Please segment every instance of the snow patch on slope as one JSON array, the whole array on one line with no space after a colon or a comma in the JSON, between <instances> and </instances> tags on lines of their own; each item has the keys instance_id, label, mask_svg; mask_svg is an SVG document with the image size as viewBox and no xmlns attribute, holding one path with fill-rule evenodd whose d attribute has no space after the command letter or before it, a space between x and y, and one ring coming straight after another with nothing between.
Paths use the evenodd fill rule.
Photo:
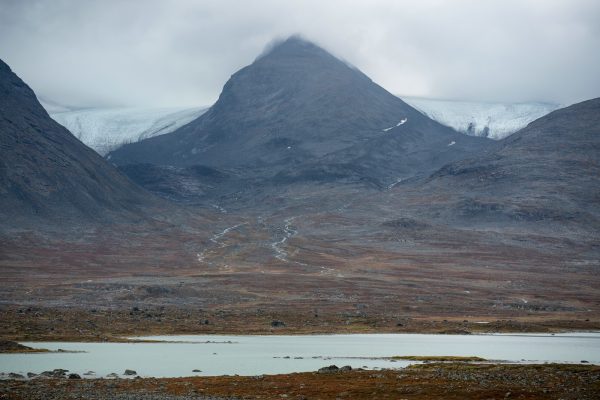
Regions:
<instances>
[{"instance_id":1,"label":"snow patch on slope","mask_svg":"<svg viewBox=\"0 0 600 400\"><path fill-rule=\"evenodd\" d=\"M499 103L439 100L410 97L402 97L404 101L424 114L442 124L450 127L462 133L473 136L481 136L499 140L523 128L531 122L561 107L559 104L545 103Z\"/></svg>"},{"instance_id":2,"label":"snow patch on slope","mask_svg":"<svg viewBox=\"0 0 600 400\"><path fill-rule=\"evenodd\" d=\"M394 126L386 128L385 128L381 131L386 132L396 127L398 127L402 125L407 122L408 118L404 118Z\"/></svg>"},{"instance_id":3,"label":"snow patch on slope","mask_svg":"<svg viewBox=\"0 0 600 400\"><path fill-rule=\"evenodd\" d=\"M171 132L194 120L204 113L207 109L195 108L93 108L56 112L56 107L48 107L47 110L52 118L65 127L84 143L103 156L123 145Z\"/></svg>"}]
</instances>

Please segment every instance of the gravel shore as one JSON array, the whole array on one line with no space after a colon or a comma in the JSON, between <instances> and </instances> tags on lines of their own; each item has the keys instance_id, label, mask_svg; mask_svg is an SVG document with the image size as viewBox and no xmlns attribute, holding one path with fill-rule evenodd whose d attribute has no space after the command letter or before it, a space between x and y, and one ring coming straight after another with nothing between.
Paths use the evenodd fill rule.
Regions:
<instances>
[{"instance_id":1,"label":"gravel shore","mask_svg":"<svg viewBox=\"0 0 600 400\"><path fill-rule=\"evenodd\" d=\"M127 400L181 400L185 399L206 400L250 399L339 400L396 399L442 399L447 400L482 399L531 399L594 400L600 398L600 366L588 365L556 364L523 365L515 364L437 363L427 363L396 370L352 370L328 367L316 372L276 375L167 378L111 379L76 379L56 378L0 380L0 399L29 400L79 399L100 400L108 399Z\"/></svg>"}]
</instances>

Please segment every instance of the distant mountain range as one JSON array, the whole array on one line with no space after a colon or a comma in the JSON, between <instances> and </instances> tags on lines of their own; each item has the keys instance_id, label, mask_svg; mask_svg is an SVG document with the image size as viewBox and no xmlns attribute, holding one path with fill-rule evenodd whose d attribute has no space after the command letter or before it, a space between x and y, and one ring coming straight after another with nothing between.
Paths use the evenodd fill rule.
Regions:
<instances>
[{"instance_id":1,"label":"distant mountain range","mask_svg":"<svg viewBox=\"0 0 600 400\"><path fill-rule=\"evenodd\" d=\"M362 73L312 43L293 37L277 45L250 65L235 73L225 85L219 99L205 114L174 132L126 145L110 153L109 157L133 180L153 191L171 198L185 186L186 199L194 198L194 187L201 198L221 198L236 193L234 199L247 198L246 207L254 207L256 199L281 187L302 184L361 184L382 190L394 188L398 209L410 210L413 204L417 218L460 226L495 224L511 227L545 223L550 226L574 224L588 227L597 225L597 187L598 137L591 134L598 129L596 100L552 112L505 139L497 141L461 134L433 120L377 85ZM532 112L544 113L552 107L522 107Z\"/></svg>"},{"instance_id":2,"label":"distant mountain range","mask_svg":"<svg viewBox=\"0 0 600 400\"><path fill-rule=\"evenodd\" d=\"M300 184L358 185L389 192L380 199L400 201L405 212L412 209L421 218L455 224L516 223L543 220L597 225L597 217L597 99L552 112L505 139L497 141L461 134L439 123L374 83L363 73L310 42L294 36L278 44L230 77L216 103L206 111L194 109L152 111L136 109L68 110L47 102L55 117L77 125L81 139L93 143L100 153L115 147L106 157L133 181L152 192L175 201L202 202L244 201L251 208L261 196ZM2 125L3 155L3 203L29 214L66 213L94 216L102 214L102 209L131 210L143 203L144 192L80 143L69 132L50 119L29 89L3 64L2 81L5 88ZM530 110L527 119L554 106L527 107L522 105L513 109ZM433 107L457 110L470 107L465 102L454 108L439 102ZM433 102L409 100L423 111ZM98 140L104 130L115 133L102 142Z\"/></svg>"}]
</instances>

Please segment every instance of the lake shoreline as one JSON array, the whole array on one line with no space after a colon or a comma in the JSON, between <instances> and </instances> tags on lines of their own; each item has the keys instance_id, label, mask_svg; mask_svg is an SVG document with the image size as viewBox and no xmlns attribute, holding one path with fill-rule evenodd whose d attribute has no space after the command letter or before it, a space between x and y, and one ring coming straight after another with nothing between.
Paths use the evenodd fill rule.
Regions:
<instances>
[{"instance_id":1,"label":"lake shoreline","mask_svg":"<svg viewBox=\"0 0 600 400\"><path fill-rule=\"evenodd\" d=\"M167 335L289 335L342 334L389 333L458 334L503 333L548 333L600 331L600 317L592 315L550 313L539 315L475 315L461 316L391 315L375 313L371 315L349 315L342 313L299 313L278 311L260 313L250 310L201 310L189 308L103 309L32 307L1 306L0 311L0 340L22 341L108 342L130 342L132 337Z\"/></svg>"},{"instance_id":2,"label":"lake shoreline","mask_svg":"<svg viewBox=\"0 0 600 400\"><path fill-rule=\"evenodd\" d=\"M445 363L417 364L400 370L357 370L325 372L312 372L272 375L120 379L56 379L6 380L0 381L0 399L5 393L17 399L39 399L50 400L66 398L77 398L93 391L96 400L119 398L126 395L128 399L167 399L171 400L252 398L271 399L340 399L407 398L418 399L448 398L450 392L455 399L514 398L591 399L600 398L600 366L560 364L518 365Z\"/></svg>"}]
</instances>

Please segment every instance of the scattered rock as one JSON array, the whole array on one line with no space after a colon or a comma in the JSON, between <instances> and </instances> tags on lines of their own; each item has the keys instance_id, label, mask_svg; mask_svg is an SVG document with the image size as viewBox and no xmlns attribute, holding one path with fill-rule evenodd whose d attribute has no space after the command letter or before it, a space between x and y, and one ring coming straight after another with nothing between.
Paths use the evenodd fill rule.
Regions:
<instances>
[{"instance_id":1,"label":"scattered rock","mask_svg":"<svg viewBox=\"0 0 600 400\"><path fill-rule=\"evenodd\" d=\"M26 378L22 375L17 373L14 373L12 372L8 374L8 378L11 379L24 379Z\"/></svg>"},{"instance_id":2,"label":"scattered rock","mask_svg":"<svg viewBox=\"0 0 600 400\"><path fill-rule=\"evenodd\" d=\"M33 378L39 375L31 372L28 372L27 375L28 378Z\"/></svg>"},{"instance_id":3,"label":"scattered rock","mask_svg":"<svg viewBox=\"0 0 600 400\"><path fill-rule=\"evenodd\" d=\"M339 368L335 365L331 365L329 366L320 368L318 371L318 373L335 373L339 371Z\"/></svg>"},{"instance_id":4,"label":"scattered rock","mask_svg":"<svg viewBox=\"0 0 600 400\"><path fill-rule=\"evenodd\" d=\"M40 376L50 378L62 378L66 377L66 372L68 372L68 370L62 369L55 369L52 371L44 371L38 375Z\"/></svg>"},{"instance_id":5,"label":"scattered rock","mask_svg":"<svg viewBox=\"0 0 600 400\"><path fill-rule=\"evenodd\" d=\"M352 371L352 367L349 365L347 365L342 367L338 370L341 372L345 372Z\"/></svg>"},{"instance_id":6,"label":"scattered rock","mask_svg":"<svg viewBox=\"0 0 600 400\"><path fill-rule=\"evenodd\" d=\"M198 369L195 369L191 371L197 373L202 372L202 371Z\"/></svg>"},{"instance_id":7,"label":"scattered rock","mask_svg":"<svg viewBox=\"0 0 600 400\"><path fill-rule=\"evenodd\" d=\"M274 327L285 327L286 325L283 321L275 320L274 319L271 323L271 326Z\"/></svg>"},{"instance_id":8,"label":"scattered rock","mask_svg":"<svg viewBox=\"0 0 600 400\"><path fill-rule=\"evenodd\" d=\"M80 375L75 373L72 373L68 375L68 379L81 379L81 376Z\"/></svg>"},{"instance_id":9,"label":"scattered rock","mask_svg":"<svg viewBox=\"0 0 600 400\"><path fill-rule=\"evenodd\" d=\"M126 369L123 374L123 375L128 376L138 375L137 374L137 372L135 370L127 369Z\"/></svg>"}]
</instances>

